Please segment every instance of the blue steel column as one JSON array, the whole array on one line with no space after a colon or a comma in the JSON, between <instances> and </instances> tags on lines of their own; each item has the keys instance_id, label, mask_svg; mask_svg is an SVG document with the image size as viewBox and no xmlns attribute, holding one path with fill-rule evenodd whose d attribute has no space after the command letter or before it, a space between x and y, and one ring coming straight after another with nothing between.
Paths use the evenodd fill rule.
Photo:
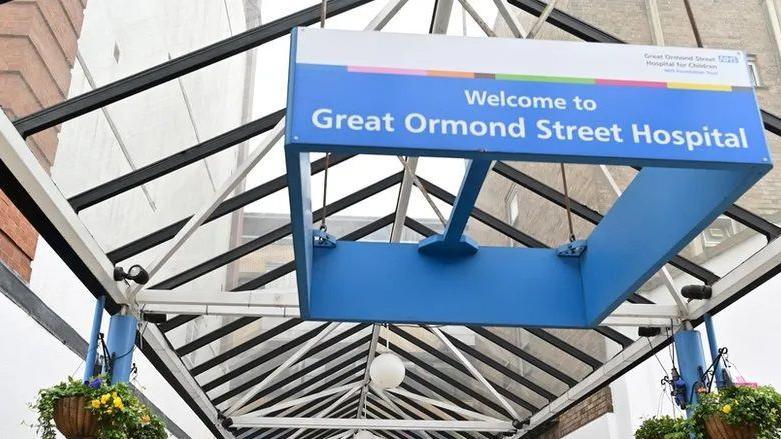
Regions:
<instances>
[{"instance_id":1,"label":"blue steel column","mask_svg":"<svg viewBox=\"0 0 781 439\"><path fill-rule=\"evenodd\" d=\"M718 389L722 389L725 384L721 364L721 362L716 362L719 354L718 350L718 346L715 333L715 329L713 324L711 315L707 313L703 316L707 334L711 359L714 363L715 382Z\"/></svg>"},{"instance_id":2,"label":"blue steel column","mask_svg":"<svg viewBox=\"0 0 781 439\"><path fill-rule=\"evenodd\" d=\"M92 326L88 343L88 349L85 363L84 382L89 382L94 375L95 375L94 370L97 354L98 333L99 334L102 322L102 317L105 304L105 296L101 296L97 298L94 310Z\"/></svg>"},{"instance_id":3,"label":"blue steel column","mask_svg":"<svg viewBox=\"0 0 781 439\"><path fill-rule=\"evenodd\" d=\"M110 322L107 344L107 348L112 359L113 364L111 380L112 384L129 381L130 373L132 368L133 352L135 344L138 321L133 315L119 313L112 316Z\"/></svg>"},{"instance_id":4,"label":"blue steel column","mask_svg":"<svg viewBox=\"0 0 781 439\"><path fill-rule=\"evenodd\" d=\"M459 194L453 205L449 220L442 235L434 235L419 242L419 250L425 253L437 254L450 256L477 253L479 246L463 233L480 192L481 187L492 164L492 160L476 159L470 162L460 188Z\"/></svg>"},{"instance_id":5,"label":"blue steel column","mask_svg":"<svg viewBox=\"0 0 781 439\"><path fill-rule=\"evenodd\" d=\"M689 406L698 402L698 395L695 389L701 381L701 377L705 369L705 361L700 333L694 330L685 330L677 332L674 336L675 347L678 358L678 367L682 378L686 384L686 396ZM687 413L690 414L691 409L687 409Z\"/></svg>"}]
</instances>

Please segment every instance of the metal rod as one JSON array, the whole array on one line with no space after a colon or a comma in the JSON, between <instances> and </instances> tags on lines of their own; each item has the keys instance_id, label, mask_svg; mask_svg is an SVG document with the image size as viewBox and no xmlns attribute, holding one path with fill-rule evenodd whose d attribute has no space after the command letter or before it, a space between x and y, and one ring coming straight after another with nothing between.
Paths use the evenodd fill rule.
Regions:
<instances>
[{"instance_id":1,"label":"metal rod","mask_svg":"<svg viewBox=\"0 0 781 439\"><path fill-rule=\"evenodd\" d=\"M406 161L400 157L397 157L404 167L405 169L405 174L409 173L416 186L420 191L439 219L442 225L446 226L447 222L444 216L436 205L426 189L417 176Z\"/></svg>"},{"instance_id":2,"label":"metal rod","mask_svg":"<svg viewBox=\"0 0 781 439\"><path fill-rule=\"evenodd\" d=\"M381 328L381 325L375 323L372 327L372 333L366 365L363 378L361 392L356 417L360 418L364 416L363 409L365 405L368 388L370 381L370 368L376 354L376 349Z\"/></svg>"},{"instance_id":3,"label":"metal rod","mask_svg":"<svg viewBox=\"0 0 781 439\"><path fill-rule=\"evenodd\" d=\"M88 340L88 348L85 361L84 380L85 383L90 381L93 376L95 376L95 365L97 356L98 340L98 336L101 328L103 312L105 305L105 295L97 297L94 309L92 325L89 339Z\"/></svg>"},{"instance_id":4,"label":"metal rod","mask_svg":"<svg viewBox=\"0 0 781 439\"><path fill-rule=\"evenodd\" d=\"M399 192L391 234L390 242L399 242L403 233L404 226L410 199L413 182L418 162L418 157L409 157L405 160L399 157L404 166L404 173Z\"/></svg>"},{"instance_id":5,"label":"metal rod","mask_svg":"<svg viewBox=\"0 0 781 439\"><path fill-rule=\"evenodd\" d=\"M697 47L703 47L703 44L699 29L695 19L692 7L689 0L683 0L689 21L691 25Z\"/></svg>"},{"instance_id":6,"label":"metal rod","mask_svg":"<svg viewBox=\"0 0 781 439\"><path fill-rule=\"evenodd\" d=\"M571 205L569 194L565 168L564 164L560 162L560 168L562 179L565 202L565 206L567 217L569 233L569 238L570 242L575 241L575 237L573 223Z\"/></svg>"},{"instance_id":7,"label":"metal rod","mask_svg":"<svg viewBox=\"0 0 781 439\"><path fill-rule=\"evenodd\" d=\"M715 381L718 389L722 389L725 385L723 373L717 341L715 329L711 314L706 312L703 316L703 320L705 324L711 358L714 363L714 369Z\"/></svg>"}]
</instances>

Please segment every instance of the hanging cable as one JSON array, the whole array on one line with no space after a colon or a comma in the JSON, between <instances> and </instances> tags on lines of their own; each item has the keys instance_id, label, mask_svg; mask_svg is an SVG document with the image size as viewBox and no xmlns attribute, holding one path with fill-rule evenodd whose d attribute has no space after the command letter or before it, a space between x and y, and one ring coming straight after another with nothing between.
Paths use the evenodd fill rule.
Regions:
<instances>
[{"instance_id":1,"label":"hanging cable","mask_svg":"<svg viewBox=\"0 0 781 439\"><path fill-rule=\"evenodd\" d=\"M560 167L563 185L564 194L565 198L565 207L567 215L568 224L569 232L569 238L570 242L574 242L576 239L574 232L573 222L571 208L571 204L569 195L565 169L564 164L560 162Z\"/></svg>"},{"instance_id":2,"label":"hanging cable","mask_svg":"<svg viewBox=\"0 0 781 439\"><path fill-rule=\"evenodd\" d=\"M326 152L325 156L324 175L322 206L322 216L320 226L320 231L327 232L327 191L330 160L330 153ZM322 0L321 4L320 19L320 28L325 28L325 23L327 11L327 4L328 0Z\"/></svg>"}]
</instances>

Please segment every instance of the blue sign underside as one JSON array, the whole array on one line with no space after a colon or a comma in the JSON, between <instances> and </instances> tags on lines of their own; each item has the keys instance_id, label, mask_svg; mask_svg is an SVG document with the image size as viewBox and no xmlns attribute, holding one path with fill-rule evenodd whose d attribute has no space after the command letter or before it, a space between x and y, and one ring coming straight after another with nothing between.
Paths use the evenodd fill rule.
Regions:
<instances>
[{"instance_id":1,"label":"blue sign underside","mask_svg":"<svg viewBox=\"0 0 781 439\"><path fill-rule=\"evenodd\" d=\"M449 323L453 324L516 325L521 321L530 326L582 327L585 323L583 294L581 289L579 260L572 258L559 258L552 249L526 249L483 247L473 255L452 257L428 255L419 251L416 244L401 244L338 242L334 248L315 247L314 251L309 318L317 320Z\"/></svg>"},{"instance_id":2,"label":"blue sign underside","mask_svg":"<svg viewBox=\"0 0 781 439\"><path fill-rule=\"evenodd\" d=\"M596 326L772 168L754 93L746 88L718 91L664 88L653 82L647 87L597 84L534 82L488 78L458 78L348 71L347 67L291 63L285 148L301 317L318 320L586 328ZM444 233L427 238L418 244L338 242L332 247L314 246L310 191L310 151L448 157L471 159ZM480 246L462 233L492 160L504 160L631 165L643 168L591 234L574 251ZM510 96L561 98L557 105L546 107L544 98L523 109ZM591 99L595 107L574 108L573 103ZM295 32L291 59L295 60Z\"/></svg>"}]
</instances>

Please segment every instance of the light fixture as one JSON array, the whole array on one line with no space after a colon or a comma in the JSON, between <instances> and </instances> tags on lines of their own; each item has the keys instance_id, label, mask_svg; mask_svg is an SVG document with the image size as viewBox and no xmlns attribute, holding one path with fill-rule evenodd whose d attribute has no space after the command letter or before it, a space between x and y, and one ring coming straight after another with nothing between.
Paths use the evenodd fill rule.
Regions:
<instances>
[{"instance_id":1,"label":"light fixture","mask_svg":"<svg viewBox=\"0 0 781 439\"><path fill-rule=\"evenodd\" d=\"M141 285L145 284L149 279L149 275L147 271L141 266L136 264L136 265L131 266L129 270L126 273L123 268L118 266L115 267L113 277L116 282L131 280Z\"/></svg>"},{"instance_id":2,"label":"light fixture","mask_svg":"<svg viewBox=\"0 0 781 439\"><path fill-rule=\"evenodd\" d=\"M370 377L373 384L382 389L388 389L398 387L404 379L405 375L405 368L403 363L399 357L392 353L383 353L375 358L370 367Z\"/></svg>"}]
</instances>

